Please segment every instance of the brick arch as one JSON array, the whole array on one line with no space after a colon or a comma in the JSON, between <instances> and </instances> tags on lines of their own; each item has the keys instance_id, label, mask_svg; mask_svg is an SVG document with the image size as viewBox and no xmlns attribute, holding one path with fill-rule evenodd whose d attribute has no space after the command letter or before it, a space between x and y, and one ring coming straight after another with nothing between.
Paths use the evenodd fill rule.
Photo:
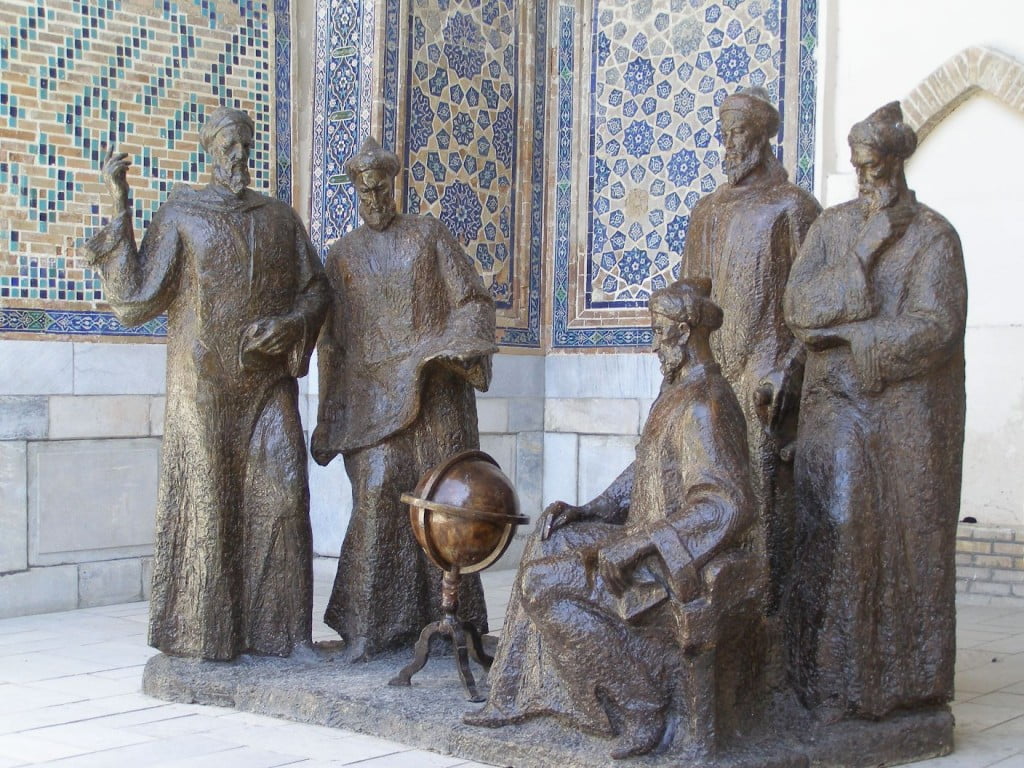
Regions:
<instances>
[{"instance_id":1,"label":"brick arch","mask_svg":"<svg viewBox=\"0 0 1024 768\"><path fill-rule=\"evenodd\" d=\"M958 53L933 72L901 101L905 119L917 131L919 142L923 141L936 126L958 107L979 91L986 91L1019 112L1024 113L1024 63L1009 55L995 49L982 47L970 47Z\"/></svg>"}]
</instances>

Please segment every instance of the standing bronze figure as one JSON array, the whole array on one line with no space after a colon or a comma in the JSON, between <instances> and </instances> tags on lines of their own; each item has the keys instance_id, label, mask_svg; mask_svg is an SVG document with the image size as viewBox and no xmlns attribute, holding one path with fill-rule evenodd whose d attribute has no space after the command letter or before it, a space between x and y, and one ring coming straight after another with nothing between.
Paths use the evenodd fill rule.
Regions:
<instances>
[{"instance_id":1,"label":"standing bronze figure","mask_svg":"<svg viewBox=\"0 0 1024 768\"><path fill-rule=\"evenodd\" d=\"M131 160L110 150L102 172L114 202L114 217L85 247L103 277L106 297L122 322L133 326L168 312L167 402L159 494L149 636L150 644L168 654L226 661L246 652L287 655L298 645L311 644L312 554L305 444L299 418L297 377L305 375L329 298L322 268L300 220L288 205L247 189L254 125L246 113L221 106L205 120L199 139L214 163L212 182L203 189L176 188L156 213L138 249L135 242L126 173Z\"/></svg>"},{"instance_id":2,"label":"standing bronze figure","mask_svg":"<svg viewBox=\"0 0 1024 768\"><path fill-rule=\"evenodd\" d=\"M791 265L810 226L821 210L813 196L789 181L785 170L774 154L769 140L777 134L780 116L763 89L755 88L725 97L719 109L727 183L699 201L693 210L681 266L682 277L703 277L712 281L712 299L724 310L723 328L712 337L713 352L722 372L735 391L746 420L754 491L767 549L771 577L768 609L774 612L793 555L792 486L791 444L795 441L800 390L803 372L803 348L783 321L783 296Z\"/></svg>"},{"instance_id":3,"label":"standing bronze figure","mask_svg":"<svg viewBox=\"0 0 1024 768\"><path fill-rule=\"evenodd\" d=\"M339 567L324 620L345 639L349 660L360 660L414 642L423 626L440 616L441 573L422 553L411 532L401 494L412 490L423 473L453 454L479 447L474 390L489 387L495 328L495 307L472 263L448 230L434 217L397 214L393 183L400 161L370 137L346 166L358 195L364 224L333 244L325 265L335 300L319 344L320 396L318 423L312 441L313 457L324 466L341 452L353 488L353 512L341 550ZM462 579L459 601L463 617L485 633L486 611L478 575Z\"/></svg>"},{"instance_id":4,"label":"standing bronze figure","mask_svg":"<svg viewBox=\"0 0 1024 768\"><path fill-rule=\"evenodd\" d=\"M916 200L904 177L904 164L916 148L916 135L903 121L900 105L893 101L853 127L849 139L860 197L825 211L810 230L791 273L785 299L786 322L808 349L795 468L799 534L793 587L788 598L792 679L804 702L826 721L848 717L879 718L895 710L947 702L953 693L955 606L954 548L960 496L965 407L964 342L967 301L965 270L958 234L944 218Z\"/></svg>"},{"instance_id":5,"label":"standing bronze figure","mask_svg":"<svg viewBox=\"0 0 1024 768\"><path fill-rule=\"evenodd\" d=\"M654 344L665 377L638 444L635 461L598 497L580 507L557 501L547 508L523 556L492 671L487 706L463 718L468 724L498 727L542 715L557 715L588 731L617 736L610 755L617 759L647 753L672 736L668 723L684 722L679 740L712 750L715 746L719 697L732 679L754 701L762 694L744 676L756 677L757 627L762 608L765 564L762 555L749 545L756 522L742 410L713 357L708 335L722 324L722 312L710 299L708 281L680 282L654 293L650 299Z\"/></svg>"}]
</instances>

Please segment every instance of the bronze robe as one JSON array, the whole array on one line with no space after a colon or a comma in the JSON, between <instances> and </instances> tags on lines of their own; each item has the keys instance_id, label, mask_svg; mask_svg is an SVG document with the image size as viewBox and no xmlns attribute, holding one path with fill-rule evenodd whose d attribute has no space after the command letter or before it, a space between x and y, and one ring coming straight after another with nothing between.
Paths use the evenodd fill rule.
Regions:
<instances>
[{"instance_id":1,"label":"bronze robe","mask_svg":"<svg viewBox=\"0 0 1024 768\"><path fill-rule=\"evenodd\" d=\"M792 271L785 301L787 322L808 349L795 467L799 534L793 587L787 601L792 638L790 672L804 703L831 709L837 713L877 719L898 708L945 702L952 697L955 642L955 539L960 497L965 408L964 343L967 293L962 253L957 233L944 218L921 204L904 235L880 254L866 270L853 251L868 212L866 202L857 200L826 210L811 229Z\"/></svg>"},{"instance_id":2,"label":"bronze robe","mask_svg":"<svg viewBox=\"0 0 1024 768\"><path fill-rule=\"evenodd\" d=\"M681 278L704 277L712 281L711 299L723 309L723 326L711 336L712 349L723 374L735 391L746 420L753 486L766 542L771 572L770 605L775 607L792 555L792 466L780 460L779 452L796 438L798 396L803 366L803 349L783 320L783 296L792 263L809 228L822 209L812 195L788 181L783 167L774 166L768 180L724 186L699 201L692 214L681 264ZM777 388L790 388L794 396L775 424L764 424L755 403L755 390L767 381Z\"/></svg>"},{"instance_id":3,"label":"bronze robe","mask_svg":"<svg viewBox=\"0 0 1024 768\"><path fill-rule=\"evenodd\" d=\"M539 540L543 518L528 543L509 604L506 621L489 677L490 693L483 713L513 722L537 715L558 715L570 718L579 727L606 735L611 729L603 698L622 708L657 710L664 707L674 681L673 657L679 653L670 612L677 586L696 580L701 569L716 556L747 545L755 518L743 419L734 394L715 364L690 368L677 382L666 383L652 407L636 450L636 460L598 497L586 506L612 512L608 519L580 521L559 529L548 541ZM648 539L657 552L640 563L624 598L613 598L601 578L589 573L585 561L591 548L611 545L629 535ZM588 618L574 621L569 611Z\"/></svg>"},{"instance_id":4,"label":"bronze robe","mask_svg":"<svg viewBox=\"0 0 1024 768\"><path fill-rule=\"evenodd\" d=\"M354 648L355 656L368 656L413 642L426 624L440 618L440 570L428 560L414 539L401 493L412 491L423 473L454 453L479 447L474 387L485 390L489 384L495 331L495 306L468 257L445 227L433 217L399 215L380 233L365 225L342 237L330 250L325 267L335 300L318 347L320 394L318 425L327 431L327 449L343 454L353 490L353 511L341 551L337 575L324 620ZM485 632L486 612L479 576L463 577L460 614ZM478 358L476 364L465 369L441 359L449 354Z\"/></svg>"},{"instance_id":5,"label":"bronze robe","mask_svg":"<svg viewBox=\"0 0 1024 768\"><path fill-rule=\"evenodd\" d=\"M321 265L298 217L288 205L246 189L241 199L215 185L199 190L177 188L157 212L137 250L129 212L116 217L86 245L103 276L106 297L123 323L138 325L166 311L168 315L167 401L157 517L149 643L167 654L226 660L245 652L288 655L296 645L311 643L312 558L306 454L298 407L296 377L305 375L328 299ZM253 321L280 315L292 315L305 328L301 339L284 356L242 361L241 337Z\"/></svg>"}]
</instances>

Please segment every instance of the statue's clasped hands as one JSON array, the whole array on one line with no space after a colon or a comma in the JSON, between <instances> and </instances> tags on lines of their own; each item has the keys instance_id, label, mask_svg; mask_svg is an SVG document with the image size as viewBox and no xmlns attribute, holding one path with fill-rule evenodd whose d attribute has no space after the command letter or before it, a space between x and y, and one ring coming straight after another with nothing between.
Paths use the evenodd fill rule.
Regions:
<instances>
[{"instance_id":1,"label":"statue's clasped hands","mask_svg":"<svg viewBox=\"0 0 1024 768\"><path fill-rule=\"evenodd\" d=\"M282 355L294 344L298 337L299 329L297 323L291 318L287 316L274 316L267 318L263 318L250 324L244 333L242 339L242 353L247 356L252 353L256 353L271 357Z\"/></svg>"}]
</instances>

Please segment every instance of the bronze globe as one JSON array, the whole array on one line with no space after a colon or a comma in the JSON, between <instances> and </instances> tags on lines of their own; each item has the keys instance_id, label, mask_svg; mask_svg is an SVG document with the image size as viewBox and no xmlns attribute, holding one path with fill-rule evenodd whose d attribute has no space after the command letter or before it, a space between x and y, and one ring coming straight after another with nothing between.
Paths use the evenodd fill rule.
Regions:
<instances>
[{"instance_id":1,"label":"bronze globe","mask_svg":"<svg viewBox=\"0 0 1024 768\"><path fill-rule=\"evenodd\" d=\"M446 572L457 569L462 573L474 573L489 567L503 555L509 545L516 526L528 522L528 518L519 513L519 503L512 484L489 454L474 450L457 454L429 471L423 476L412 494L403 494L402 500L409 504L410 521L417 541L433 562Z\"/></svg>"},{"instance_id":2,"label":"bronze globe","mask_svg":"<svg viewBox=\"0 0 1024 768\"><path fill-rule=\"evenodd\" d=\"M502 472L494 459L482 451L472 450L452 456L423 475L413 492L401 495L402 501L409 504L410 521L416 539L431 560L444 571L442 586L442 609L445 616L423 628L416 646L414 660L389 682L394 686L409 686L411 677L425 665L432 636L443 635L450 637L455 648L459 674L470 701L482 702L467 660L469 655L488 669L493 659L484 651L478 629L472 623L458 618L458 593L461 574L481 571L496 562L506 550L516 527L530 520L520 514L518 500L511 482Z\"/></svg>"}]
</instances>

